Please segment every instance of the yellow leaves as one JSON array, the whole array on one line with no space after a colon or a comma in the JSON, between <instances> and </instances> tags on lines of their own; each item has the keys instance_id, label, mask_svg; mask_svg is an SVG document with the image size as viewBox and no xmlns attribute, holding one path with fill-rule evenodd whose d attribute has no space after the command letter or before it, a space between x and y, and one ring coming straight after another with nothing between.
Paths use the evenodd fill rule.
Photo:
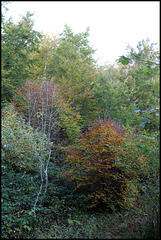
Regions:
<instances>
[{"instance_id":1,"label":"yellow leaves","mask_svg":"<svg viewBox=\"0 0 161 240\"><path fill-rule=\"evenodd\" d=\"M147 172L148 175L148 173L147 169L148 165L147 160L144 154L140 156L139 156L137 160L138 164L143 171Z\"/></svg>"},{"instance_id":2,"label":"yellow leaves","mask_svg":"<svg viewBox=\"0 0 161 240\"><path fill-rule=\"evenodd\" d=\"M70 166L68 173L71 179L77 182L77 187L87 187L89 192L88 194L89 200L88 208L96 207L99 203L101 201L105 202L111 209L115 208L115 204L120 205L124 202L123 198L127 199L126 190L128 181L125 176L119 163L119 162L114 163L118 156L118 147L120 148L119 153L121 156L124 154L124 150L122 148L123 142L121 139L126 132L118 126L109 120L104 122L100 121L96 122L89 130L89 131L83 134L78 143L78 147L74 148L70 147L67 151L67 162ZM117 203L111 199L116 199L117 195ZM123 191L124 193L119 192Z\"/></svg>"}]
</instances>

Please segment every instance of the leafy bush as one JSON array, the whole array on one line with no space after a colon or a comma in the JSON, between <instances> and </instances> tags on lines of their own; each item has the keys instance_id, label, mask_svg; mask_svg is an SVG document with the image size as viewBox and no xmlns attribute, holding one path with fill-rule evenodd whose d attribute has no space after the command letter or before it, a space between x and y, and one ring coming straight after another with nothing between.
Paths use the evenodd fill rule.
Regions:
<instances>
[{"instance_id":1,"label":"leafy bush","mask_svg":"<svg viewBox=\"0 0 161 240\"><path fill-rule=\"evenodd\" d=\"M40 163L39 159L41 155L41 148L42 144L41 133L37 130L33 130L33 128L32 127L27 125L23 119L19 116L15 110L13 105L9 103L8 107L3 108L2 113L2 153L3 161L7 161L7 162L11 168L12 167L17 170L21 170L21 169L29 171L35 171L39 170ZM44 147L43 155L42 157L44 161L47 156L48 152L48 142L46 138L45 139L44 144L43 149Z\"/></svg>"},{"instance_id":2,"label":"leafy bush","mask_svg":"<svg viewBox=\"0 0 161 240\"><path fill-rule=\"evenodd\" d=\"M9 170L8 166L4 163L2 164L1 189L1 211L2 215L1 222L1 237L6 239L15 238L25 238L30 232L33 228L34 224L33 223L34 219L31 215L31 210L33 203L35 197L36 199L36 192L38 189L38 181L35 182L36 178L26 173L16 173L12 170Z\"/></svg>"},{"instance_id":3,"label":"leafy bush","mask_svg":"<svg viewBox=\"0 0 161 240\"><path fill-rule=\"evenodd\" d=\"M96 122L89 130L89 131L82 135L81 139L79 141L79 147L69 147L67 150L66 162L68 163L68 170L64 171L64 176L68 179L76 183L79 190L80 191L86 192L88 201L87 202L87 208L89 209L94 207L103 206L108 208L114 210L118 207L125 208L129 207L132 203L137 190L134 185L132 181L132 175L129 175L124 172L120 165L116 164L115 161L117 154L117 148L123 145L122 138L126 133L119 125L115 123L110 120L104 121L106 122L100 121Z\"/></svg>"},{"instance_id":4,"label":"leafy bush","mask_svg":"<svg viewBox=\"0 0 161 240\"><path fill-rule=\"evenodd\" d=\"M148 209L146 209L146 213L148 217L147 225L150 221L151 228L149 231L153 232L152 235L158 238L160 230L159 231L160 221L160 204L159 206L160 198L160 169L159 154L160 144L158 136L158 131L150 134L144 130L144 131L136 133L133 128L128 126L126 129L128 134L123 138L123 144L121 148L117 149L119 153L116 161L118 165L122 167L127 174L133 174L134 178L137 183L137 187L141 194L142 194L142 198L145 203L147 202Z\"/></svg>"},{"instance_id":5,"label":"leafy bush","mask_svg":"<svg viewBox=\"0 0 161 240\"><path fill-rule=\"evenodd\" d=\"M36 208L36 213L37 217L34 218L33 208L37 193L39 189L40 181L40 176L37 174L21 172L17 173L13 170L9 169L7 164L5 162L2 166L2 180L1 184L2 188L1 191L2 195L1 202L2 210L1 233L1 237L6 239L10 238L29 239L37 238L38 229L41 229L44 233L41 233L42 237L46 231L49 235L52 227L54 232L51 232L52 238L57 232L57 234L66 233L67 227L66 225L68 217L68 213L74 214L73 210L68 206L76 205L78 198L74 194L71 185L64 181L61 177L61 173L59 169L55 167L53 163L50 163L49 172L49 177L50 179L48 189L43 203L42 200L42 194L39 199L39 203ZM55 226L59 228L60 233L56 231Z\"/></svg>"}]
</instances>

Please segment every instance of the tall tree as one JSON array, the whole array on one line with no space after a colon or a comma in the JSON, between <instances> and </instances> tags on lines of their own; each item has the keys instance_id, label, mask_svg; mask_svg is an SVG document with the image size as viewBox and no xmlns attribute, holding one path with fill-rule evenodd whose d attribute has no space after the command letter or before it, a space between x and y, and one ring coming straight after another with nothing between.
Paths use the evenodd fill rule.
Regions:
<instances>
[{"instance_id":1,"label":"tall tree","mask_svg":"<svg viewBox=\"0 0 161 240\"><path fill-rule=\"evenodd\" d=\"M14 92L16 88L22 85L27 78L31 77L32 73L31 74L30 69L33 63L32 59L30 59L29 54L33 51L37 51L40 42L41 34L33 29L34 23L31 17L34 15L28 12L25 17L24 15L21 20L16 24L13 22L11 18L3 23L2 30L2 40L1 44L2 56L2 100L8 100L12 99Z\"/></svg>"},{"instance_id":2,"label":"tall tree","mask_svg":"<svg viewBox=\"0 0 161 240\"><path fill-rule=\"evenodd\" d=\"M98 76L97 89L96 93L94 97L97 103L97 108L98 116L104 119L111 118L116 121L124 124L127 122L129 122L134 118L133 105L130 101L130 93L128 87L126 83L127 74L120 66L116 65L110 65L108 66L100 67L98 70Z\"/></svg>"},{"instance_id":3,"label":"tall tree","mask_svg":"<svg viewBox=\"0 0 161 240\"><path fill-rule=\"evenodd\" d=\"M65 29L61 35L61 41L56 51L53 55L53 60L49 66L51 72L55 77L55 81L60 84L63 94L67 101L70 102L73 107L80 111L81 114L84 119L87 119L87 111L90 112L92 108L88 106L91 99L93 95L93 84L96 80L97 75L95 66L95 62L91 55L96 51L91 48L88 38L89 36L89 28L83 33L74 34L71 29L66 24Z\"/></svg>"},{"instance_id":4,"label":"tall tree","mask_svg":"<svg viewBox=\"0 0 161 240\"><path fill-rule=\"evenodd\" d=\"M154 129L158 128L159 104L160 99L159 92L159 51L154 48L155 44L151 43L149 39L140 41L137 46L137 51L130 47L128 49L129 51L126 57L122 55L119 60L124 66L123 68L127 70L127 79L126 79L129 90L131 93L130 99L133 103L135 110L136 114L138 114L138 122L140 126L147 127L150 129Z\"/></svg>"},{"instance_id":5,"label":"tall tree","mask_svg":"<svg viewBox=\"0 0 161 240\"><path fill-rule=\"evenodd\" d=\"M39 51L33 51L30 53L30 57L34 63L32 66L31 70L33 74L32 79L33 80L35 81L42 80L42 78L51 79L53 76L53 70L54 66L53 61L53 55L55 54L56 50L60 43L60 38L52 34L51 35L47 34L43 34L39 47Z\"/></svg>"}]
</instances>

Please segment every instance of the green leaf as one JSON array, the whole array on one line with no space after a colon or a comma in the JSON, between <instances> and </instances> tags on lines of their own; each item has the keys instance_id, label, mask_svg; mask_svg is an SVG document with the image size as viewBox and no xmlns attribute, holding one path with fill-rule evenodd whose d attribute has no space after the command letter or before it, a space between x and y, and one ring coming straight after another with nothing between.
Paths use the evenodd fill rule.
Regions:
<instances>
[{"instance_id":1,"label":"green leaf","mask_svg":"<svg viewBox=\"0 0 161 240\"><path fill-rule=\"evenodd\" d=\"M137 55L133 53L131 53L131 56L137 59L141 58Z\"/></svg>"},{"instance_id":2,"label":"green leaf","mask_svg":"<svg viewBox=\"0 0 161 240\"><path fill-rule=\"evenodd\" d=\"M152 76L149 72L145 72L144 75L144 76L148 77L152 77Z\"/></svg>"},{"instance_id":3,"label":"green leaf","mask_svg":"<svg viewBox=\"0 0 161 240\"><path fill-rule=\"evenodd\" d=\"M127 65L129 62L129 58L125 57L126 56L122 56L120 57L118 62L122 63L123 65Z\"/></svg>"},{"instance_id":4,"label":"green leaf","mask_svg":"<svg viewBox=\"0 0 161 240\"><path fill-rule=\"evenodd\" d=\"M68 218L68 222L71 226L72 225L74 224L73 220L69 219Z\"/></svg>"},{"instance_id":5,"label":"green leaf","mask_svg":"<svg viewBox=\"0 0 161 240\"><path fill-rule=\"evenodd\" d=\"M75 223L81 225L80 221L76 220L73 220Z\"/></svg>"},{"instance_id":6,"label":"green leaf","mask_svg":"<svg viewBox=\"0 0 161 240\"><path fill-rule=\"evenodd\" d=\"M137 124L141 122L141 120L132 120L131 123L133 123Z\"/></svg>"},{"instance_id":7,"label":"green leaf","mask_svg":"<svg viewBox=\"0 0 161 240\"><path fill-rule=\"evenodd\" d=\"M29 226L25 225L24 224L24 228L29 230L30 232L31 230L31 228Z\"/></svg>"},{"instance_id":8,"label":"green leaf","mask_svg":"<svg viewBox=\"0 0 161 240\"><path fill-rule=\"evenodd\" d=\"M137 75L143 75L145 73L142 71L138 72L137 71Z\"/></svg>"},{"instance_id":9,"label":"green leaf","mask_svg":"<svg viewBox=\"0 0 161 240\"><path fill-rule=\"evenodd\" d=\"M149 72L151 69L151 67L149 66L145 66L143 69L144 72Z\"/></svg>"}]
</instances>

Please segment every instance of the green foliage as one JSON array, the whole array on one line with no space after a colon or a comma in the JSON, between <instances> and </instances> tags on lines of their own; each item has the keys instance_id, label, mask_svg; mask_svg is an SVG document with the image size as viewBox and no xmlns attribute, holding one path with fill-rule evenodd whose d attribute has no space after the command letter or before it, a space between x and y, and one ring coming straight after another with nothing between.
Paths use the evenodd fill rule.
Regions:
<instances>
[{"instance_id":1,"label":"green foliage","mask_svg":"<svg viewBox=\"0 0 161 240\"><path fill-rule=\"evenodd\" d=\"M91 57L94 51L90 46L88 38L89 36L89 29L85 32L77 34L74 34L71 29L67 26L65 26L65 29L61 35L60 43L53 54L52 60L49 64L48 67L50 74L54 76L55 82L59 84L59 87L63 96L67 102L71 104L72 108L77 110L80 114L82 119L82 124L89 120L89 114L92 115L93 111L92 106L93 108L93 98L92 100L93 92L93 84L96 80L97 76L96 69L94 63L94 59Z\"/></svg>"},{"instance_id":2,"label":"green foliage","mask_svg":"<svg viewBox=\"0 0 161 240\"><path fill-rule=\"evenodd\" d=\"M26 238L27 235L30 235L31 229L33 232L35 221L31 216L31 210L33 203L33 199L36 197L37 185L35 181L35 178L25 173L16 173L8 169L8 166L4 163L2 163L2 169L1 167L2 172L1 181L2 179L1 186L1 209L2 213L1 224L1 237L6 239L11 238Z\"/></svg>"},{"instance_id":3,"label":"green foliage","mask_svg":"<svg viewBox=\"0 0 161 240\"><path fill-rule=\"evenodd\" d=\"M140 177L150 178L155 172L156 176L156 180L159 176L159 144L158 133L156 132L152 134L150 134L144 130L145 131L139 132L137 132L131 127L128 126L125 128L127 132L126 136L123 137L123 144L121 148L117 148L118 154L118 163L126 166L127 168L127 172L132 170L134 175L134 171L135 169L136 177L142 176ZM140 161L136 161L137 158Z\"/></svg>"},{"instance_id":4,"label":"green foliage","mask_svg":"<svg viewBox=\"0 0 161 240\"><path fill-rule=\"evenodd\" d=\"M138 43L137 48L137 53L131 46L129 50L128 57L129 61L125 62L124 60L125 56L120 57L119 62L126 66L122 67L127 70L127 80L126 80L130 93L129 97L132 102L134 107L133 111L137 111L138 114L137 119L133 119L130 123L135 124L142 128L146 127L145 128L150 131L156 131L159 127L159 105L160 101L159 94L159 51L155 50L154 47L155 44L150 44L148 39L145 41L143 40Z\"/></svg>"},{"instance_id":5,"label":"green foliage","mask_svg":"<svg viewBox=\"0 0 161 240\"><path fill-rule=\"evenodd\" d=\"M118 62L123 64L124 65L130 64L129 63L129 58L125 57L126 56L122 56L120 57Z\"/></svg>"},{"instance_id":6,"label":"green foliage","mask_svg":"<svg viewBox=\"0 0 161 240\"><path fill-rule=\"evenodd\" d=\"M94 60L91 55L95 52L90 46L88 38L89 36L89 29L85 32L84 33L74 34L70 28L71 27L69 27L65 25L65 29L62 34L60 34L61 38L57 48L55 52L53 52L52 62L50 63L48 67L58 82L63 77L65 77L68 81L73 79L76 81L83 77L82 74L83 76L84 71L87 71L87 67L89 67L93 65ZM79 77L79 79L76 78ZM86 78L85 75L84 76Z\"/></svg>"},{"instance_id":7,"label":"green foliage","mask_svg":"<svg viewBox=\"0 0 161 240\"><path fill-rule=\"evenodd\" d=\"M75 204L75 207L69 206L68 197L69 197L71 205L73 201L77 202L77 198L73 193L73 200L72 197L72 192L69 187L67 188L66 182L60 178L61 169L57 169L52 163L49 170L50 182L44 205L39 205L37 209L37 219L33 218L32 212L33 202L39 187L39 177L28 174L20 173L16 173L8 169L6 165L2 163L2 170L1 207L2 214L1 235L2 238L14 238L37 239L47 238L51 239L78 238L92 239L97 238L101 239L112 238L120 238L127 239L131 238L138 239L144 239L149 238L154 239L154 232L151 227L152 225L150 221L146 221L145 213L148 213L148 202L143 199L136 202L135 207L127 211L121 211L110 214L104 211L100 212L91 211L87 212L80 210Z\"/></svg>"},{"instance_id":8,"label":"green foliage","mask_svg":"<svg viewBox=\"0 0 161 240\"><path fill-rule=\"evenodd\" d=\"M159 238L160 231L159 180L159 141L158 137L159 129L159 53L148 39L140 41L137 46L137 52L129 46L127 56L121 56L116 64L97 68L92 55L95 51L90 46L89 39L89 28L83 33L74 34L67 24L59 39L55 36L43 35L33 30L32 14L28 13L16 24L11 20L5 21L5 11L2 16L2 121L2 238L123 238ZM125 130L113 121L126 125ZM42 184L42 191L40 191L40 182L46 180L46 185ZM107 208L115 212L110 213L103 211ZM37 219L33 218L34 208L37 214ZM141 130L140 132L135 132L131 126ZM48 162L51 151L52 162ZM41 169L41 176L35 175ZM108 121L94 121L97 119L103 119ZM7 104L12 99L14 104ZM33 204L38 197L37 205ZM52 138L54 145L48 140ZM7 9L3 3L3 7L6 12ZM93 126L86 131L90 124ZM41 195L46 192L45 198ZM62 156L64 150L66 155Z\"/></svg>"},{"instance_id":9,"label":"green foliage","mask_svg":"<svg viewBox=\"0 0 161 240\"><path fill-rule=\"evenodd\" d=\"M151 225L151 231L152 229L156 238L157 238L159 234L160 216L160 207L159 203L160 199L160 168L159 155L160 143L157 131L151 134L150 134L144 130L143 132L137 133L131 127L127 127L126 129L128 133L124 138L123 143L124 143L122 147L117 149L119 156L116 163L124 169L127 174L133 174L133 176L136 181L138 190L142 193L142 197L145 202L148 202L148 209L146 210L148 213L148 220Z\"/></svg>"},{"instance_id":10,"label":"green foliage","mask_svg":"<svg viewBox=\"0 0 161 240\"><path fill-rule=\"evenodd\" d=\"M38 130L33 130L32 126L28 126L25 122L18 114L15 110L13 105L9 103L8 107L5 107L2 112L2 136L3 162L7 161L10 167L20 171L22 170L31 171L38 171L40 166L40 163L39 158L41 155L41 151L42 143L41 139L42 135L41 134ZM45 139L44 144L45 152L44 150L44 155L42 157L44 162L47 156L48 152L48 143L47 139Z\"/></svg>"},{"instance_id":11,"label":"green foliage","mask_svg":"<svg viewBox=\"0 0 161 240\"><path fill-rule=\"evenodd\" d=\"M94 62L94 58L93 60L92 55L95 51L90 47L88 38L90 34L89 33L89 27L87 28L85 32L76 34L73 33L71 28L69 26L65 25L65 27L64 31L60 34L62 42L66 47L67 48L69 48L70 44L74 49L74 52L80 52L81 58L87 60L89 63Z\"/></svg>"},{"instance_id":12,"label":"green foliage","mask_svg":"<svg viewBox=\"0 0 161 240\"><path fill-rule=\"evenodd\" d=\"M53 78L55 74L53 75L54 64L53 61L53 55L57 54L56 53L56 51L60 43L60 38L59 38L52 34L50 35L46 34L44 35L43 35L41 39L41 43L38 48L38 51L35 51L31 52L30 57L30 58L34 64L31 67L32 76L32 80L38 81L42 80L42 78L48 79L52 79Z\"/></svg>"},{"instance_id":13,"label":"green foliage","mask_svg":"<svg viewBox=\"0 0 161 240\"><path fill-rule=\"evenodd\" d=\"M67 137L66 140L68 139L69 142L74 143L77 141L80 131L80 117L79 113L73 111L71 107L70 107L66 104L64 104L63 107L62 111L60 113L60 125L62 128Z\"/></svg>"},{"instance_id":14,"label":"green foliage","mask_svg":"<svg viewBox=\"0 0 161 240\"><path fill-rule=\"evenodd\" d=\"M97 104L97 106L96 110L101 118L105 119L110 117L112 119L123 124L124 124L131 121L136 119L134 112L133 102L131 100L131 91L129 91L129 86L127 79L127 75L125 71L117 66L107 66L99 69L98 78L98 80L96 84L96 88L97 88L94 98Z\"/></svg>"},{"instance_id":15,"label":"green foliage","mask_svg":"<svg viewBox=\"0 0 161 240\"><path fill-rule=\"evenodd\" d=\"M19 22L18 24L14 24L12 20L5 21L2 28L2 44L1 42L2 57L2 100L8 100L12 99L14 92L17 87L21 86L26 79L32 75L30 71L31 67L33 63L32 59L29 56L32 51L37 51L41 35L41 34L33 29L33 22L31 18L32 14L28 12Z\"/></svg>"}]
</instances>

